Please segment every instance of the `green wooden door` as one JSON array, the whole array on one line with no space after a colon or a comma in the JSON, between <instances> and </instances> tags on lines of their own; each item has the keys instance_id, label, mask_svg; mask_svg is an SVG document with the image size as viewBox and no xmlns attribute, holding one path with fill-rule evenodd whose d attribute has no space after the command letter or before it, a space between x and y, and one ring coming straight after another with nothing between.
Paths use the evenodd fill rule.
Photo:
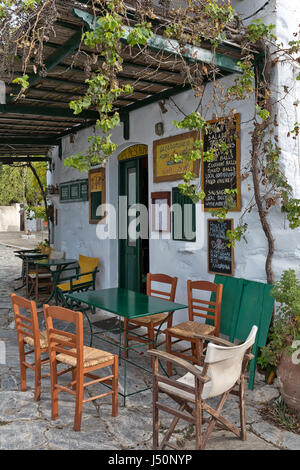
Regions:
<instances>
[{"instance_id":1,"label":"green wooden door","mask_svg":"<svg viewBox=\"0 0 300 470\"><path fill-rule=\"evenodd\" d=\"M140 192L140 159L130 160L131 161L120 162L119 185L119 195L124 197L120 199L119 206L119 225L120 223L119 232L120 239L119 242L119 286L139 292L141 289L141 239L134 236L135 219L135 215L129 215L130 206L134 214L132 205L140 203L141 196Z\"/></svg>"}]
</instances>

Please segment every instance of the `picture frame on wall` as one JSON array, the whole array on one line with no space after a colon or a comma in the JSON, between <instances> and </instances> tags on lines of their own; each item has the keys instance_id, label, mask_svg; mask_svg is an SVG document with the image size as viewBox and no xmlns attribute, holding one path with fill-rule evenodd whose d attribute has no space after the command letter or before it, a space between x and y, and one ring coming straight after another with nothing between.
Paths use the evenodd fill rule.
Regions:
<instances>
[{"instance_id":1,"label":"picture frame on wall","mask_svg":"<svg viewBox=\"0 0 300 470\"><path fill-rule=\"evenodd\" d=\"M105 222L105 217L98 214L97 211L100 205L105 204L106 200L106 193L105 174L106 176L105 168L98 168L89 171L89 185L88 189L89 195L89 224L96 224L99 222Z\"/></svg>"},{"instance_id":2,"label":"picture frame on wall","mask_svg":"<svg viewBox=\"0 0 300 470\"><path fill-rule=\"evenodd\" d=\"M173 155L181 155L192 150L194 141L199 139L199 132L194 131L154 141L153 144L153 179L154 183L178 180L182 179L187 171L192 171L197 178L199 175L199 162L194 160L194 162L186 160L179 162L173 162Z\"/></svg>"},{"instance_id":3,"label":"picture frame on wall","mask_svg":"<svg viewBox=\"0 0 300 470\"><path fill-rule=\"evenodd\" d=\"M161 192L151 192L152 210L152 230L159 232L171 232L171 213L170 209L171 203L171 193L168 191Z\"/></svg>"}]
</instances>

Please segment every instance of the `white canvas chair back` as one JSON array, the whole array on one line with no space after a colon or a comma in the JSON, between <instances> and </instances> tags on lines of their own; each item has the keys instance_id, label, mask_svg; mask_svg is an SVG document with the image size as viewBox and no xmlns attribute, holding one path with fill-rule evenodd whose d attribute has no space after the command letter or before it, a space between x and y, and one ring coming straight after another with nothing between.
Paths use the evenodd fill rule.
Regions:
<instances>
[{"instance_id":1,"label":"white canvas chair back","mask_svg":"<svg viewBox=\"0 0 300 470\"><path fill-rule=\"evenodd\" d=\"M246 351L254 344L258 328L254 324L248 337L245 342L239 345L230 347L218 345L211 343L208 344L206 353L205 362L208 366L207 374L211 379L205 386L203 392L203 398L209 398L220 395L231 389L235 385L241 374L243 359Z\"/></svg>"}]
</instances>

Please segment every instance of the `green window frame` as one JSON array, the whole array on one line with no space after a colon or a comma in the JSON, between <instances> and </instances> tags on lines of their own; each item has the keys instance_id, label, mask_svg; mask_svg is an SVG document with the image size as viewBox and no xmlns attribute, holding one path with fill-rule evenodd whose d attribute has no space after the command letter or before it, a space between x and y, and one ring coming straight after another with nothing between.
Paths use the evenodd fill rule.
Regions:
<instances>
[{"instance_id":1,"label":"green window frame","mask_svg":"<svg viewBox=\"0 0 300 470\"><path fill-rule=\"evenodd\" d=\"M176 241L181 241L196 242L196 207L192 200L187 196L183 195L178 187L174 187L176 188L172 188L172 239Z\"/></svg>"}]
</instances>

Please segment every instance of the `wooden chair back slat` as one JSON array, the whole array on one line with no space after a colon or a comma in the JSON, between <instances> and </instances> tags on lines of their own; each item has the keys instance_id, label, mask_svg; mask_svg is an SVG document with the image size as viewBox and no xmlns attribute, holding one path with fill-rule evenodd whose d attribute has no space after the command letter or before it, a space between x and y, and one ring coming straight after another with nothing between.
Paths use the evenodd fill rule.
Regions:
<instances>
[{"instance_id":1,"label":"wooden chair back slat","mask_svg":"<svg viewBox=\"0 0 300 470\"><path fill-rule=\"evenodd\" d=\"M25 328L26 331L27 329L31 332L33 332L33 326L25 323L23 321L19 320L18 322L18 326L21 328Z\"/></svg>"},{"instance_id":2,"label":"wooden chair back slat","mask_svg":"<svg viewBox=\"0 0 300 470\"><path fill-rule=\"evenodd\" d=\"M187 283L188 298L189 312L189 320L194 322L194 318L199 316L203 318L213 320L214 325L216 329L215 332L216 336L219 336L220 324L220 314L222 294L222 284L217 284L207 281L194 281L188 280ZM201 291L216 292L216 301L205 300L198 298L196 298L193 294L194 291ZM200 315L199 311L203 312ZM205 304L203 306L199 304ZM208 305L209 307L204 306Z\"/></svg>"},{"instance_id":3,"label":"wooden chair back slat","mask_svg":"<svg viewBox=\"0 0 300 470\"><path fill-rule=\"evenodd\" d=\"M77 358L77 368L81 374L83 367L83 316L81 312L74 311L58 306L54 306L44 305L44 311L49 341L49 345L50 363L55 360L56 353L60 353ZM69 333L63 330L59 329L53 327L53 319L68 323L73 323L75 327L75 334ZM71 340L71 342L62 340L56 337L56 334ZM69 351L71 347L74 351Z\"/></svg>"},{"instance_id":4,"label":"wooden chair back slat","mask_svg":"<svg viewBox=\"0 0 300 470\"><path fill-rule=\"evenodd\" d=\"M58 330L54 328L51 331L51 333L66 337L67 338L72 339L70 340L76 341L76 335L72 333L66 331L60 330Z\"/></svg>"},{"instance_id":5,"label":"wooden chair back slat","mask_svg":"<svg viewBox=\"0 0 300 470\"><path fill-rule=\"evenodd\" d=\"M19 313L18 315L19 319L23 321L28 323L30 326L32 323L32 319L24 316Z\"/></svg>"},{"instance_id":6,"label":"wooden chair back slat","mask_svg":"<svg viewBox=\"0 0 300 470\"><path fill-rule=\"evenodd\" d=\"M215 315L202 314L198 313L194 313L194 317L199 317L212 320L215 320Z\"/></svg>"},{"instance_id":7,"label":"wooden chair back slat","mask_svg":"<svg viewBox=\"0 0 300 470\"><path fill-rule=\"evenodd\" d=\"M76 358L77 358L78 354L77 351L71 351L57 345L56 345L52 347L51 350L58 353L70 356Z\"/></svg>"},{"instance_id":8,"label":"wooden chair back slat","mask_svg":"<svg viewBox=\"0 0 300 470\"><path fill-rule=\"evenodd\" d=\"M194 303L199 303L207 305L214 305L215 307L216 303L217 302L210 301L209 299L209 301L196 298L192 298L191 301Z\"/></svg>"},{"instance_id":9,"label":"wooden chair back slat","mask_svg":"<svg viewBox=\"0 0 300 470\"><path fill-rule=\"evenodd\" d=\"M25 331L22 329L20 329L20 331L25 337L29 337L33 339L34 341L35 339L35 338L33 334L34 333L27 332L25 329Z\"/></svg>"},{"instance_id":10,"label":"wooden chair back slat","mask_svg":"<svg viewBox=\"0 0 300 470\"><path fill-rule=\"evenodd\" d=\"M20 347L23 342L24 336L29 336L34 340L35 348L39 353L40 347L40 338L38 321L36 305L34 301L31 301L15 294L11 294L11 299L15 318L17 334ZM28 313L28 317L24 317L26 315L20 312L20 308L24 310Z\"/></svg>"},{"instance_id":11,"label":"wooden chair back slat","mask_svg":"<svg viewBox=\"0 0 300 470\"><path fill-rule=\"evenodd\" d=\"M147 273L147 295L154 296L154 297L161 296L165 297L159 297L165 300L173 301L175 300L175 296L178 278L169 276L164 274L157 274ZM154 282L164 284L168 287L168 290L161 290L157 288L152 288L152 283ZM158 295L152 295L157 293Z\"/></svg>"},{"instance_id":12,"label":"wooden chair back slat","mask_svg":"<svg viewBox=\"0 0 300 470\"><path fill-rule=\"evenodd\" d=\"M197 306L193 305L193 310L196 314L197 310L209 312L213 312L213 313L215 312L215 308L210 308L201 306Z\"/></svg>"}]
</instances>

